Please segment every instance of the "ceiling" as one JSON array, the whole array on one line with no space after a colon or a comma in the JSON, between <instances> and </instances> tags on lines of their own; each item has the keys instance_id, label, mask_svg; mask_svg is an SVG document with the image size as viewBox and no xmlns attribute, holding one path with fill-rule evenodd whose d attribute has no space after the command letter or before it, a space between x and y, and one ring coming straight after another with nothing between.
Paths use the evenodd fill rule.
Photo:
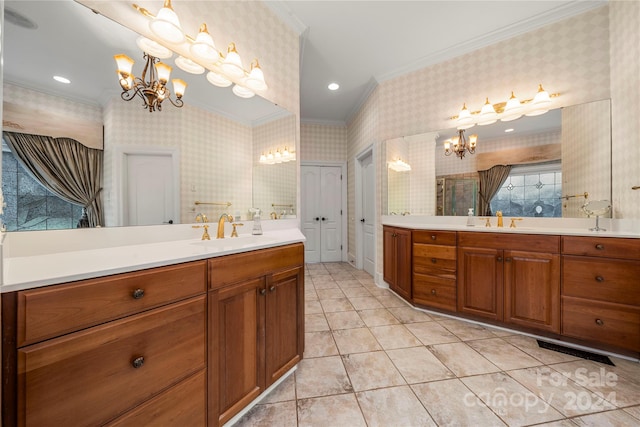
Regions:
<instances>
[{"instance_id":1,"label":"ceiling","mask_svg":"<svg viewBox=\"0 0 640 427\"><path fill-rule=\"evenodd\" d=\"M266 1L267 6L299 34L301 39L301 120L305 122L345 124L358 109L377 84L399 75L437 63L602 5L603 1L477 1ZM136 35L129 30L92 12L87 8L72 1L10 1L5 2L4 79L8 82L86 102L97 103L119 92L112 58L115 53L125 53L137 60L136 67L141 67L142 58L135 44ZM215 88L204 77L189 75L174 67L174 75L189 82L184 101L241 121L254 123L277 113L271 103L258 97L248 100L237 98L229 88ZM36 23L38 29L28 29L13 23L8 8ZM54 73L71 78L73 84L63 86L51 79ZM334 92L327 90L329 82L338 82L341 88Z\"/></svg>"}]
</instances>

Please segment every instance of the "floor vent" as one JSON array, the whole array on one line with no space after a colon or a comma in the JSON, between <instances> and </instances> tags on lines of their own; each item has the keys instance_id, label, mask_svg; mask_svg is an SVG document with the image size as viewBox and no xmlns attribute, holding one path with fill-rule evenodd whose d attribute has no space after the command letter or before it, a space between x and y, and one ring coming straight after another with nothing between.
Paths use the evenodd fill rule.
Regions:
<instances>
[{"instance_id":1,"label":"floor vent","mask_svg":"<svg viewBox=\"0 0 640 427\"><path fill-rule=\"evenodd\" d=\"M539 347L570 355L581 358L605 364L612 366L615 366L613 362L606 356L587 351L572 348L560 345L537 340Z\"/></svg>"}]
</instances>

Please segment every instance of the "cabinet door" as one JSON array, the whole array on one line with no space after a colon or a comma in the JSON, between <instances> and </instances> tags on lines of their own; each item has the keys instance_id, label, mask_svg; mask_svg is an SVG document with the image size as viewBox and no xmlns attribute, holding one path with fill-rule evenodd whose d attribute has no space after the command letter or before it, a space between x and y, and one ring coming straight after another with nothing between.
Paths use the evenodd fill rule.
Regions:
<instances>
[{"instance_id":1,"label":"cabinet door","mask_svg":"<svg viewBox=\"0 0 640 427\"><path fill-rule=\"evenodd\" d=\"M542 330L558 333L560 332L560 279L559 254L516 251L504 251L505 321L511 323Z\"/></svg>"},{"instance_id":2,"label":"cabinet door","mask_svg":"<svg viewBox=\"0 0 640 427\"><path fill-rule=\"evenodd\" d=\"M264 278L256 278L210 292L210 332L211 345L209 353L209 364L210 380L209 391L210 425L222 425L258 396L265 389L264 358L264 316L266 293Z\"/></svg>"},{"instance_id":3,"label":"cabinet door","mask_svg":"<svg viewBox=\"0 0 640 427\"><path fill-rule=\"evenodd\" d=\"M396 286L396 260L397 258L395 246L395 229L390 227L384 226L383 229L383 278L385 282L389 284L392 289Z\"/></svg>"},{"instance_id":4,"label":"cabinet door","mask_svg":"<svg viewBox=\"0 0 640 427\"><path fill-rule=\"evenodd\" d=\"M411 230L396 229L396 287L394 290L405 299L410 300L412 296L411 293Z\"/></svg>"},{"instance_id":5,"label":"cabinet door","mask_svg":"<svg viewBox=\"0 0 640 427\"><path fill-rule=\"evenodd\" d=\"M458 253L458 297L457 301L458 311L469 314L495 320L503 320L503 267L502 250L479 248L473 248L461 247Z\"/></svg>"},{"instance_id":6,"label":"cabinet door","mask_svg":"<svg viewBox=\"0 0 640 427\"><path fill-rule=\"evenodd\" d=\"M304 277L303 268L299 267L282 272L267 277L267 285L265 339L266 351L266 388L298 363L302 359L304 338L303 331L304 314L303 316L304 299L303 283Z\"/></svg>"}]
</instances>

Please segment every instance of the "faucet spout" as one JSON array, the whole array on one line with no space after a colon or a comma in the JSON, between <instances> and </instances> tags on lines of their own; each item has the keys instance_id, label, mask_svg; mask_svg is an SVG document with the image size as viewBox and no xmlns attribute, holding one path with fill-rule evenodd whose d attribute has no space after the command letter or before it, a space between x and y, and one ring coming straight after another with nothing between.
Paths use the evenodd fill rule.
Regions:
<instances>
[{"instance_id":1,"label":"faucet spout","mask_svg":"<svg viewBox=\"0 0 640 427\"><path fill-rule=\"evenodd\" d=\"M225 221L233 222L233 217L225 213L223 213L220 217L218 222L217 235L217 239L221 239L225 238L224 233L224 227Z\"/></svg>"}]
</instances>

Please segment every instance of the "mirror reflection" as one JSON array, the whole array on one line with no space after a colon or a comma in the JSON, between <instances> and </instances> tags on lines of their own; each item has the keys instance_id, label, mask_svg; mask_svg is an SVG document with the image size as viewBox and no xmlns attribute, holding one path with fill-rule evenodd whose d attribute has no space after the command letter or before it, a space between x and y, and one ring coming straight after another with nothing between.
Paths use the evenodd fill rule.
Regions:
<instances>
[{"instance_id":1,"label":"mirror reflection","mask_svg":"<svg viewBox=\"0 0 640 427\"><path fill-rule=\"evenodd\" d=\"M224 211L245 220L250 218L249 208L256 207L267 213L273 210L271 204L295 204L296 184L295 161L263 168L257 161L262 150L284 146L295 147L295 116L259 96L244 100L234 95L229 88L214 87L203 77L186 73L174 66L172 76L187 81L183 109L167 105L159 112L150 113L136 101L126 102L120 99L120 89L115 71L114 54L125 53L136 61L134 69L142 67L142 53L136 45L137 34L73 1L5 1L5 5L3 130L71 138L104 152L103 177L101 196L104 206L104 226L191 222L201 210L211 219ZM37 183L28 182L29 173L19 171L11 154L3 157L3 191L8 202L15 201L5 212L3 220L14 230L31 230L76 227L82 207L55 199L54 194ZM52 80L53 74L65 75L72 83L65 85ZM232 203L230 205L195 205L195 201ZM151 200L158 194L163 194L163 200Z\"/></svg>"},{"instance_id":2,"label":"mirror reflection","mask_svg":"<svg viewBox=\"0 0 640 427\"><path fill-rule=\"evenodd\" d=\"M427 172L435 177L434 209L430 214L441 215L466 216L471 208L476 216L494 215L499 210L506 216L552 217L586 217L582 205L591 200L611 200L611 151L610 100L604 100L553 110L543 115L467 129L466 134L478 134L475 154L466 153L462 158L445 155L445 141L459 133L455 128L437 131L428 146L433 148L434 167ZM420 193L412 182L419 172L414 165L419 160L406 137L386 141L387 175L386 214L417 214L410 206L415 198L431 192L426 186ZM410 171L395 171L391 165L400 158L412 167Z\"/></svg>"}]
</instances>

